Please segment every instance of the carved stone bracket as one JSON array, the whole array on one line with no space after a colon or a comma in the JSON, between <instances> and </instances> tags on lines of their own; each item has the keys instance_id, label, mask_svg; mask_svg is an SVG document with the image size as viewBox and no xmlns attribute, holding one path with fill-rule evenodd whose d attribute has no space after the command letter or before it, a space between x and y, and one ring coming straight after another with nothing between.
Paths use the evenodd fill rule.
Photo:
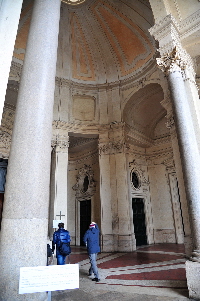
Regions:
<instances>
[{"instance_id":1,"label":"carved stone bracket","mask_svg":"<svg viewBox=\"0 0 200 301\"><path fill-rule=\"evenodd\" d=\"M113 140L107 143L99 143L99 155L106 154L111 154L122 153L126 151L128 147L124 140L125 139L117 141Z\"/></svg>"},{"instance_id":2,"label":"carved stone bracket","mask_svg":"<svg viewBox=\"0 0 200 301\"><path fill-rule=\"evenodd\" d=\"M84 165L83 168L80 169L78 174L76 177L76 184L71 188L76 191L76 197L79 201L89 199L95 194L96 190L96 185L94 179L94 174L90 166L88 165Z\"/></svg>"}]
</instances>

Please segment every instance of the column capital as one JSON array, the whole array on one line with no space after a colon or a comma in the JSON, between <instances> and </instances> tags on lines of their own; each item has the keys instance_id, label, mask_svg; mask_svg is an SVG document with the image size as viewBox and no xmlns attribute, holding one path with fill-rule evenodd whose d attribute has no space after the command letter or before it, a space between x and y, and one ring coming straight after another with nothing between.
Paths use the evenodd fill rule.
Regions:
<instances>
[{"instance_id":1,"label":"column capital","mask_svg":"<svg viewBox=\"0 0 200 301\"><path fill-rule=\"evenodd\" d=\"M69 142L69 137L68 135L66 136L61 135L57 134L58 135L54 135L52 140L51 142L51 146L55 152L68 152Z\"/></svg>"},{"instance_id":2,"label":"column capital","mask_svg":"<svg viewBox=\"0 0 200 301\"><path fill-rule=\"evenodd\" d=\"M183 53L185 52L180 53L180 49L179 51L177 47L173 47L175 48L170 52L167 53L160 58L157 58L157 63L159 67L162 71L168 75L169 73L177 71L181 72L181 71L186 69L187 63L188 65L187 56Z\"/></svg>"},{"instance_id":3,"label":"column capital","mask_svg":"<svg viewBox=\"0 0 200 301\"><path fill-rule=\"evenodd\" d=\"M187 52L183 47L181 42L182 32L182 24L176 21L176 19L170 14L169 14L152 27L149 31L152 36L159 42L159 50L161 58L157 58L157 63L160 69L167 75L172 72L176 72L177 71L182 73L183 78L191 80L195 83L195 74L194 69L193 62L190 56Z\"/></svg>"},{"instance_id":4,"label":"column capital","mask_svg":"<svg viewBox=\"0 0 200 301\"><path fill-rule=\"evenodd\" d=\"M192 82L196 85L195 77L195 73L192 60L190 56L183 48L178 45L179 46L175 46L173 50L165 54L160 58L157 58L157 64L160 69L168 76L170 73L179 72L181 73L184 80L188 80Z\"/></svg>"}]
</instances>

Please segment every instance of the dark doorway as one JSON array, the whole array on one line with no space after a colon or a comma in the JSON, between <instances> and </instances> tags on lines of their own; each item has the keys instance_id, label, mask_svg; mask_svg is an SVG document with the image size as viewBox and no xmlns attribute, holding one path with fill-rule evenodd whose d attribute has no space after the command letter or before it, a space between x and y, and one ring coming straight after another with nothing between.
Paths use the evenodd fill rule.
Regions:
<instances>
[{"instance_id":1,"label":"dark doorway","mask_svg":"<svg viewBox=\"0 0 200 301\"><path fill-rule=\"evenodd\" d=\"M133 217L134 229L136 241L136 246L146 245L147 243L146 228L145 219L144 206L144 202L142 198L132 198L132 203Z\"/></svg>"},{"instance_id":2,"label":"dark doorway","mask_svg":"<svg viewBox=\"0 0 200 301\"><path fill-rule=\"evenodd\" d=\"M91 223L91 200L87 200L83 201L80 201L80 245L82 246L84 245L83 241L83 237L86 231L89 228L89 224Z\"/></svg>"},{"instance_id":3,"label":"dark doorway","mask_svg":"<svg viewBox=\"0 0 200 301\"><path fill-rule=\"evenodd\" d=\"M4 196L6 180L7 167L8 163L8 159L6 159L0 158L0 230L1 228L1 224L3 208Z\"/></svg>"},{"instance_id":4,"label":"dark doorway","mask_svg":"<svg viewBox=\"0 0 200 301\"><path fill-rule=\"evenodd\" d=\"M2 217L3 205L4 197L4 193L1 193L0 191L0 230L1 228L1 223Z\"/></svg>"}]
</instances>

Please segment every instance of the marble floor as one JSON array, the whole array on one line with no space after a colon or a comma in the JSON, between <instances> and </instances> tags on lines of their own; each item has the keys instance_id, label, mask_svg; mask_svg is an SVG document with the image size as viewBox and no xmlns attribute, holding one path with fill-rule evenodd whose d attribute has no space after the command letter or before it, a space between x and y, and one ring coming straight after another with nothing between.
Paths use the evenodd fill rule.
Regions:
<instances>
[{"instance_id":1,"label":"marble floor","mask_svg":"<svg viewBox=\"0 0 200 301\"><path fill-rule=\"evenodd\" d=\"M52 292L52 301L57 300L64 300L79 301L84 300L88 301L93 300L107 300L111 301L126 300L146 300L150 301L167 300L175 301L189 300L187 287L185 267L185 263L184 246L176 244L159 244L155 245L138 247L136 251L129 253L99 253L97 263L101 280L97 283L91 280L93 277L88 277L88 271L90 266L87 252L85 247L72 247L72 252L70 256L70 264L79 264L80 278L79 289L63 291Z\"/></svg>"}]
</instances>

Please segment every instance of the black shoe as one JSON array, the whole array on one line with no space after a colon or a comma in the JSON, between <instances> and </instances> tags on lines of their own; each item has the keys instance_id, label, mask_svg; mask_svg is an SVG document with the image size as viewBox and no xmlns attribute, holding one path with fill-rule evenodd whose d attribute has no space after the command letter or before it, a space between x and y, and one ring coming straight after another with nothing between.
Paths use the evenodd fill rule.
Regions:
<instances>
[{"instance_id":1,"label":"black shoe","mask_svg":"<svg viewBox=\"0 0 200 301\"><path fill-rule=\"evenodd\" d=\"M100 282L99 281L101 280L97 278L93 278L92 281Z\"/></svg>"},{"instance_id":2,"label":"black shoe","mask_svg":"<svg viewBox=\"0 0 200 301\"><path fill-rule=\"evenodd\" d=\"M88 273L88 276L92 276L92 274Z\"/></svg>"}]
</instances>

